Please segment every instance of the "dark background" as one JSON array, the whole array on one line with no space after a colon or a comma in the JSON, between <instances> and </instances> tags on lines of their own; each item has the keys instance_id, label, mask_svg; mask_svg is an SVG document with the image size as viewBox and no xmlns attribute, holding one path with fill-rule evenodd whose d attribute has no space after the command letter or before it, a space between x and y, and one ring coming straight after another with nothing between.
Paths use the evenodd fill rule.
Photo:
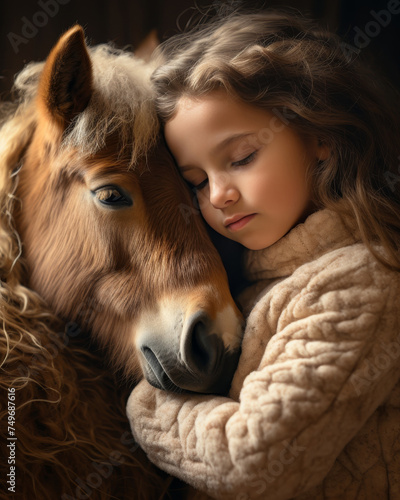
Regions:
<instances>
[{"instance_id":1,"label":"dark background","mask_svg":"<svg viewBox=\"0 0 400 500\"><path fill-rule=\"evenodd\" d=\"M193 13L194 0L176 0L170 1L146 0L0 0L0 96L2 100L6 99L13 81L13 77L27 62L43 60L62 32L77 22L84 26L88 40L91 44L112 41L119 47L135 48L151 29L156 28L160 39L164 39L178 31L177 20L179 16L182 26ZM356 46L354 37L358 33L368 31L372 35L357 41L365 46L360 51L371 60L379 72L386 76L398 87L400 86L400 13L392 16L386 27L377 24L371 11L379 13L388 7L389 1L400 7L400 0L349 0L320 1L314 0L286 1L268 1L260 2L256 1L241 2L251 6L263 4L267 7L291 6L317 19L334 31L346 36L349 44ZM197 5L201 7L208 5L213 1L197 0ZM44 5L50 13L46 15ZM374 28L371 21L376 23Z\"/></svg>"}]
</instances>

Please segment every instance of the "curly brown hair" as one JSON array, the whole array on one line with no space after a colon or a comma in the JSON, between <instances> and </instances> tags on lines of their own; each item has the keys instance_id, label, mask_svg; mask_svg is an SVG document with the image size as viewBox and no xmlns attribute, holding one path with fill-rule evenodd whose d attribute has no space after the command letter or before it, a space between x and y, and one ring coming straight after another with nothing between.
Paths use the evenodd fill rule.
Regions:
<instances>
[{"instance_id":1,"label":"curly brown hair","mask_svg":"<svg viewBox=\"0 0 400 500\"><path fill-rule=\"evenodd\" d=\"M399 156L400 152L398 98L391 87L378 82L376 76L360 57L350 59L349 54L355 54L340 37L320 27L313 21L291 12L266 10L257 12L234 12L224 17L218 16L187 31L176 35L162 44L157 55L162 62L151 78L157 93L156 101L159 115L164 123L173 117L179 100L182 96L198 98L218 89L223 89L236 98L284 117L290 127L303 136L313 136L328 147L330 155L310 172L313 191L312 200L316 209L327 208L355 217L363 241L377 259L389 268L400 270L399 242L400 238Z\"/></svg>"}]
</instances>

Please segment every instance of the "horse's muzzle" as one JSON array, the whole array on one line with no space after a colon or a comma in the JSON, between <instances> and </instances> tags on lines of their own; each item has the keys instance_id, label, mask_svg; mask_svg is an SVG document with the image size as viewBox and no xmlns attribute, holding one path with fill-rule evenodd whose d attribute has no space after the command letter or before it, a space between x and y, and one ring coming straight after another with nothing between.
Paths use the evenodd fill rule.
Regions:
<instances>
[{"instance_id":1,"label":"horse's muzzle","mask_svg":"<svg viewBox=\"0 0 400 500\"><path fill-rule=\"evenodd\" d=\"M227 395L237 366L240 353L240 347L224 346L223 336L220 332L214 331L215 327L213 322L204 311L197 311L186 323L183 327L179 341L173 342L165 342L157 335L147 335L140 349L146 361L144 369L145 376L151 385L161 389L177 392L186 391Z\"/></svg>"}]
</instances>

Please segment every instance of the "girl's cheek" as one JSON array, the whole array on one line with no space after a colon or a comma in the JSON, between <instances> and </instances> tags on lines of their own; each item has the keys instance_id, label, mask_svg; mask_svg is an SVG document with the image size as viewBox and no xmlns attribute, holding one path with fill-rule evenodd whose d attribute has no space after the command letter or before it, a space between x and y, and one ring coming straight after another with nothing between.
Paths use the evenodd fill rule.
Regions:
<instances>
[{"instance_id":1,"label":"girl's cheek","mask_svg":"<svg viewBox=\"0 0 400 500\"><path fill-rule=\"evenodd\" d=\"M270 200L275 200L275 198L279 198L282 187L282 183L273 173L269 173L261 176L254 176L246 182L245 180L242 185L246 187L247 194L247 198L260 201L264 203L268 204Z\"/></svg>"},{"instance_id":2,"label":"girl's cheek","mask_svg":"<svg viewBox=\"0 0 400 500\"><path fill-rule=\"evenodd\" d=\"M208 193L207 195L208 189L204 189L202 190L197 192L197 200L198 206L203 215L204 215L203 211L205 211L210 207L210 203Z\"/></svg>"},{"instance_id":3,"label":"girl's cheek","mask_svg":"<svg viewBox=\"0 0 400 500\"><path fill-rule=\"evenodd\" d=\"M221 224L216 216L215 211L214 213L210 210L203 210L201 212L204 219L207 224L216 231L220 233L222 228Z\"/></svg>"}]
</instances>

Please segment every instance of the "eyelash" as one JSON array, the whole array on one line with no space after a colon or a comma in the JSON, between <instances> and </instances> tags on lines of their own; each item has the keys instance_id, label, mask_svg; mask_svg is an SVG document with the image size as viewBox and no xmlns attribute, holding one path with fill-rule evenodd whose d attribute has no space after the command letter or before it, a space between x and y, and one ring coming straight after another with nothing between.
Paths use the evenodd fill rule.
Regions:
<instances>
[{"instance_id":1,"label":"eyelash","mask_svg":"<svg viewBox=\"0 0 400 500\"><path fill-rule=\"evenodd\" d=\"M129 197L122 192L122 189L116 186L111 185L109 186L105 186L92 191L92 193L102 205L113 208L119 208L124 206L128 206L132 205L132 201Z\"/></svg>"},{"instance_id":2,"label":"eyelash","mask_svg":"<svg viewBox=\"0 0 400 500\"><path fill-rule=\"evenodd\" d=\"M238 161L234 162L232 162L232 166L236 167L240 166L244 166L248 164L253 160L254 160L259 150L255 150L250 154L246 157ZM208 182L208 178L207 178L197 185L190 184L191 188L195 190L195 191L199 191L201 190L206 186Z\"/></svg>"},{"instance_id":3,"label":"eyelash","mask_svg":"<svg viewBox=\"0 0 400 500\"><path fill-rule=\"evenodd\" d=\"M258 150L256 150L254 151L246 157L238 161L232 163L232 166L243 166L249 164L256 156L258 152Z\"/></svg>"}]
</instances>

